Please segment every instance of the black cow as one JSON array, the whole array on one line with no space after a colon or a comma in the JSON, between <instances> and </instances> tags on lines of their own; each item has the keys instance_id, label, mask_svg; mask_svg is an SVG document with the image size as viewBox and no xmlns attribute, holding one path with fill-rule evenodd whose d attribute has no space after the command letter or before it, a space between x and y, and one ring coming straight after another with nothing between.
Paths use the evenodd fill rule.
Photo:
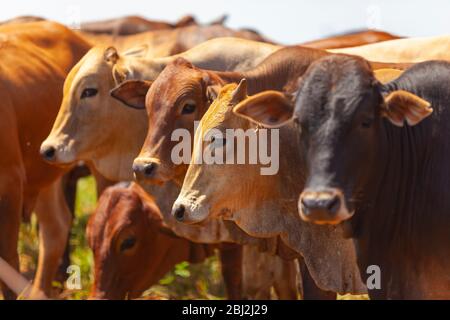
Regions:
<instances>
[{"instance_id":1,"label":"black cow","mask_svg":"<svg viewBox=\"0 0 450 320\"><path fill-rule=\"evenodd\" d=\"M450 299L450 63L441 61L423 62L412 67L390 83L383 85L376 80L367 62L361 58L342 55L333 55L318 60L310 67L301 80L294 108L290 101L278 93L268 92L249 98L235 108L235 112L270 126L280 125L292 116L298 127L305 165L306 186L299 199L299 211L303 219L321 224L336 224L344 221L352 235L357 240L358 262L362 277L370 280L370 298L415 299ZM380 289L372 276L368 276L367 270L375 270L375 278L378 266L380 271Z\"/></svg>"}]
</instances>

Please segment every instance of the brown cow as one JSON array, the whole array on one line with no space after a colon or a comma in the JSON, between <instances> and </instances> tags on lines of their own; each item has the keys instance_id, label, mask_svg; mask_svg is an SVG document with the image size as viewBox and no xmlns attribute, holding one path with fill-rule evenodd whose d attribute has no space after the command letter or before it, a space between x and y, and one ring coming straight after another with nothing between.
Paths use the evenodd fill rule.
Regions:
<instances>
[{"instance_id":1,"label":"brown cow","mask_svg":"<svg viewBox=\"0 0 450 320\"><path fill-rule=\"evenodd\" d=\"M100 198L96 209L90 218L87 228L87 235L89 244L94 254L94 282L91 295L93 298L108 299L114 299L137 298L147 289L158 281L178 263L185 261L196 263L200 262L213 253L214 247L195 243L175 235L163 222L163 218L154 200L142 189L137 185L126 186L120 184L106 189Z\"/></svg>"},{"instance_id":2,"label":"brown cow","mask_svg":"<svg viewBox=\"0 0 450 320\"><path fill-rule=\"evenodd\" d=\"M179 262L186 261L193 263L201 262L204 258L212 254L217 245L198 244L177 236L164 224L162 216L152 197L136 184L128 185L121 183L111 187L107 188L100 198L96 210L90 218L87 228L87 235L89 244L94 254L95 267L94 272L94 283L90 297L100 299L112 299L137 298L144 291L159 280ZM269 255L261 255L256 247L246 245L244 253L244 278L243 289L244 297L252 299L270 298L270 289L273 285L277 296L281 299L295 299L297 295L297 289L295 279L295 267L288 267L284 264L274 265L271 260ZM225 267L222 271L225 279L229 277ZM267 262L273 269L267 270Z\"/></svg>"},{"instance_id":3,"label":"brown cow","mask_svg":"<svg viewBox=\"0 0 450 320\"><path fill-rule=\"evenodd\" d=\"M0 126L2 130L0 141L1 155L0 166L0 255L14 267L18 268L17 244L19 223L22 214L28 214L34 209L37 201L36 212L40 225L40 251L38 269L34 285L38 289L48 292L68 235L70 222L70 214L64 201L59 179L65 171L51 166L43 161L39 154L39 147L56 116L62 97L62 89L65 75L90 47L82 38L55 22L39 22L0 26L2 80L0 84L2 100ZM11 292L5 290L5 298L12 298Z\"/></svg>"},{"instance_id":4,"label":"brown cow","mask_svg":"<svg viewBox=\"0 0 450 320\"><path fill-rule=\"evenodd\" d=\"M366 30L357 32L334 36L317 40L302 43L302 45L312 48L321 49L331 49L344 48L355 47L368 44L381 42L385 41L390 40L400 39L401 37L396 36L386 32L373 30Z\"/></svg>"}]
</instances>

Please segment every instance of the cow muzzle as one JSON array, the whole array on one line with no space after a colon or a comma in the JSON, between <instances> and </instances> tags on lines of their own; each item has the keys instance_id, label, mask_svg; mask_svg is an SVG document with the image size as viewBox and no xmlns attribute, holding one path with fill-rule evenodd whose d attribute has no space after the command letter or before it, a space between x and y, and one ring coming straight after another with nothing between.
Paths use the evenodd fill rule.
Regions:
<instances>
[{"instance_id":1,"label":"cow muzzle","mask_svg":"<svg viewBox=\"0 0 450 320\"><path fill-rule=\"evenodd\" d=\"M330 189L325 189L319 190L305 189L300 196L298 205L301 218L305 221L317 224L337 224L352 217L354 212L350 213L346 205L344 196L341 190L334 188Z\"/></svg>"},{"instance_id":2,"label":"cow muzzle","mask_svg":"<svg viewBox=\"0 0 450 320\"><path fill-rule=\"evenodd\" d=\"M196 198L188 199L182 198L178 198L175 202L172 208L172 216L179 222L187 224L194 224L199 223L203 221L208 217L209 213L209 209L203 205L202 206L202 201Z\"/></svg>"},{"instance_id":3,"label":"cow muzzle","mask_svg":"<svg viewBox=\"0 0 450 320\"><path fill-rule=\"evenodd\" d=\"M66 165L74 163L77 159L75 158L74 154L69 146L65 145L56 144L51 142L44 141L41 145L40 150L40 154L43 159L44 160L49 163L59 165Z\"/></svg>"}]
</instances>

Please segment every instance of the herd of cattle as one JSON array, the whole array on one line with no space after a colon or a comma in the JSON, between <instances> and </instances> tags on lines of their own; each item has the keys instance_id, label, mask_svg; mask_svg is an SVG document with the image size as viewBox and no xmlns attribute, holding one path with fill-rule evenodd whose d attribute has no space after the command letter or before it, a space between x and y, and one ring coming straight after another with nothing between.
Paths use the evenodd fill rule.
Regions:
<instances>
[{"instance_id":1,"label":"herd of cattle","mask_svg":"<svg viewBox=\"0 0 450 320\"><path fill-rule=\"evenodd\" d=\"M373 299L450 299L450 178L450 62L450 36L402 39L384 32L368 30L314 41L295 46L281 46L250 30L232 30L223 25L224 18L205 26L188 16L174 24L133 17L85 24L75 31L60 24L35 17L21 17L4 22L0 27L0 114L0 257L18 270L19 260L17 248L20 223L34 212L39 222L39 259L32 290L52 297L52 283L62 262L70 230L74 203L74 184L84 166L96 178L99 201L85 231L95 259L92 298L114 299L137 298L181 261L200 262L218 250L224 282L230 299L268 299L273 291L279 299L335 299L338 294L367 294ZM276 175L260 175L261 164L199 164L194 161L203 148L226 149L228 140L204 139L208 129L264 129L279 134L279 169ZM193 136L191 164L175 164L170 156L176 143L170 136L177 129L187 129ZM3 298L14 299L17 293L2 284ZM379 272L375 285L367 285L373 269ZM194 131L194 121L200 121L199 130Z\"/></svg>"}]
</instances>

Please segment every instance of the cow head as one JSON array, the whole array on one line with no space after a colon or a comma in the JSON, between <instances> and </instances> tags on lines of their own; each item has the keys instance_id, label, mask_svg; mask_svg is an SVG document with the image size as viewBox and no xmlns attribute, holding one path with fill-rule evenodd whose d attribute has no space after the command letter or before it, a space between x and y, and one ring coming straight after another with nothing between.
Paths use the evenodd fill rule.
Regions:
<instances>
[{"instance_id":1,"label":"cow head","mask_svg":"<svg viewBox=\"0 0 450 320\"><path fill-rule=\"evenodd\" d=\"M209 106L213 88L212 84L218 81L208 73L196 68L189 61L179 58L167 66L153 83L142 81L131 81L121 84L111 92L112 96L120 100L132 108L147 108L148 120L151 125L139 156L134 160L133 169L136 177L140 182L161 183L171 180L181 183L187 169L188 161L175 164L172 158L172 152L179 141L173 141L172 134L177 130L187 130L192 137L194 133L194 121L199 120L205 112ZM183 155L189 159L190 153Z\"/></svg>"},{"instance_id":2,"label":"cow head","mask_svg":"<svg viewBox=\"0 0 450 320\"><path fill-rule=\"evenodd\" d=\"M353 57L337 55L319 59L308 70L301 81L297 96L295 110L278 94L266 92L265 100L271 103L261 104L252 101L237 107L236 111L247 117L267 125L282 125L286 119L293 118L298 124L302 150L305 158L307 179L305 188L299 198L299 209L302 219L320 224L337 224L352 217L356 208L368 190L367 186L374 177L380 164L377 158L381 145L381 127L385 125L403 126L405 122L409 125L415 125L432 113L430 104L412 93L393 89L395 86L382 85L374 76L368 63L364 59Z\"/></svg>"},{"instance_id":3,"label":"cow head","mask_svg":"<svg viewBox=\"0 0 450 320\"><path fill-rule=\"evenodd\" d=\"M95 264L94 281L91 297L101 299L122 299L139 297L141 293L155 283L173 267L174 261L182 261L188 258L188 242L173 235L163 224L161 215L153 200L135 185L127 188L116 186L107 189L100 198L98 206L88 222L87 233L89 244L93 251Z\"/></svg>"},{"instance_id":4,"label":"cow head","mask_svg":"<svg viewBox=\"0 0 450 320\"><path fill-rule=\"evenodd\" d=\"M138 152L147 130L147 121L143 112L124 108L120 102L110 97L110 91L117 83L134 76L128 65L130 61L141 55L138 50L134 50L129 54L120 56L113 47L94 47L83 58L70 72L65 82L63 99L61 107L51 132L41 146L42 157L48 162L60 165L70 164L81 160L92 161L98 171L111 180L132 180L131 168L132 160Z\"/></svg>"},{"instance_id":5,"label":"cow head","mask_svg":"<svg viewBox=\"0 0 450 320\"><path fill-rule=\"evenodd\" d=\"M237 211L247 210L253 213L251 206L259 201L252 201L252 196L266 199L272 198L272 194L277 192L277 188L273 184L272 176L261 175L259 163L249 164L247 160L242 163L237 162L237 152L239 147L238 138L227 134L229 130L237 129L242 131L255 133L258 129L250 122L234 115L232 110L235 105L246 98L247 91L245 79L238 85L234 84L226 85L222 90L219 95L202 118L195 134L192 158L180 194L173 207L172 213L177 220L186 223L197 223L203 221L209 216L219 217L229 220L233 220L233 216ZM220 154L222 155L223 163L206 160L206 154L214 156ZM242 150L246 159L249 159L249 148L247 143L246 148ZM232 163L226 163L226 159L233 152ZM254 191L253 185L258 185L258 192ZM258 144L258 137L256 133L254 143ZM229 181L240 181L230 186ZM247 142L251 140L248 136L244 136Z\"/></svg>"}]
</instances>

